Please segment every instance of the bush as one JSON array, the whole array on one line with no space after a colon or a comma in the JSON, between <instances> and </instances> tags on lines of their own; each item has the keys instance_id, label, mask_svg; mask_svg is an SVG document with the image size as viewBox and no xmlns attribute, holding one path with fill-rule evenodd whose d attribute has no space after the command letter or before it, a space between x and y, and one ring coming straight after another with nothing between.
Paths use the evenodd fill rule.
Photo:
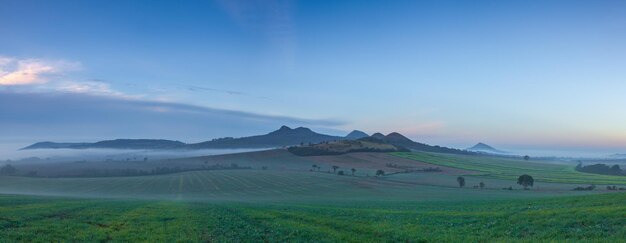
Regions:
<instances>
[{"instance_id":1,"label":"bush","mask_svg":"<svg viewBox=\"0 0 626 243\"><path fill-rule=\"evenodd\" d=\"M8 164L0 168L0 175L10 175L8 176L15 175L17 171L17 169L16 168L9 164Z\"/></svg>"},{"instance_id":2,"label":"bush","mask_svg":"<svg viewBox=\"0 0 626 243\"><path fill-rule=\"evenodd\" d=\"M589 185L591 186L583 187L577 187L572 190L579 191L589 191L594 190L596 186L594 185Z\"/></svg>"}]
</instances>

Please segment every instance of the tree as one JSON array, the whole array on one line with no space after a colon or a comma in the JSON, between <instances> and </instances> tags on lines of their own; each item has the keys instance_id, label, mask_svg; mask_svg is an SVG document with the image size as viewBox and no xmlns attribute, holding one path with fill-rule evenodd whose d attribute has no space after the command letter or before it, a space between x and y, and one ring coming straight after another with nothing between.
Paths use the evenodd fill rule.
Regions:
<instances>
[{"instance_id":1,"label":"tree","mask_svg":"<svg viewBox=\"0 0 626 243\"><path fill-rule=\"evenodd\" d=\"M317 165L315 164L312 165L313 170L314 172L317 167Z\"/></svg>"},{"instance_id":2,"label":"tree","mask_svg":"<svg viewBox=\"0 0 626 243\"><path fill-rule=\"evenodd\" d=\"M465 186L465 178L461 176L459 176L458 178L457 176L457 181L459 185L460 188L461 186L461 188Z\"/></svg>"},{"instance_id":3,"label":"tree","mask_svg":"<svg viewBox=\"0 0 626 243\"><path fill-rule=\"evenodd\" d=\"M622 171L619 165L616 164L612 166L611 165L610 169L612 173L612 174L619 175L623 172Z\"/></svg>"},{"instance_id":4,"label":"tree","mask_svg":"<svg viewBox=\"0 0 626 243\"><path fill-rule=\"evenodd\" d=\"M340 167L335 165L333 167L332 165L333 173L337 172L335 171Z\"/></svg>"},{"instance_id":5,"label":"tree","mask_svg":"<svg viewBox=\"0 0 626 243\"><path fill-rule=\"evenodd\" d=\"M485 186L485 183L484 182L480 182L479 185L479 186L482 190Z\"/></svg>"},{"instance_id":6,"label":"tree","mask_svg":"<svg viewBox=\"0 0 626 243\"><path fill-rule=\"evenodd\" d=\"M526 155L522 158L526 161L527 161L531 158L527 155Z\"/></svg>"},{"instance_id":7,"label":"tree","mask_svg":"<svg viewBox=\"0 0 626 243\"><path fill-rule=\"evenodd\" d=\"M353 168L351 170L353 176L355 174L356 170L357 169Z\"/></svg>"},{"instance_id":8,"label":"tree","mask_svg":"<svg viewBox=\"0 0 626 243\"><path fill-rule=\"evenodd\" d=\"M16 168L9 164L8 164L0 168L0 175L15 175L17 170Z\"/></svg>"},{"instance_id":9,"label":"tree","mask_svg":"<svg viewBox=\"0 0 626 243\"><path fill-rule=\"evenodd\" d=\"M384 176L385 172L384 171L379 169L379 170L376 171L376 176Z\"/></svg>"},{"instance_id":10,"label":"tree","mask_svg":"<svg viewBox=\"0 0 626 243\"><path fill-rule=\"evenodd\" d=\"M523 175L521 175L518 179L517 184L522 185L524 188L524 190L527 190L529 186L532 187L534 183L534 180L532 176L525 174Z\"/></svg>"}]
</instances>

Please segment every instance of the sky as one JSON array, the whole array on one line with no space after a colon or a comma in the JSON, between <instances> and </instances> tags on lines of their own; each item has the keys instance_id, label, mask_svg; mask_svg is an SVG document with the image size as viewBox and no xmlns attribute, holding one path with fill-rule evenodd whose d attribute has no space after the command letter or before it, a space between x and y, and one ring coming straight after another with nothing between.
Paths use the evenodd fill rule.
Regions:
<instances>
[{"instance_id":1,"label":"sky","mask_svg":"<svg viewBox=\"0 0 626 243\"><path fill-rule=\"evenodd\" d=\"M626 1L253 1L226 0L212 1L57 1L0 0L0 132L2 140L19 141L45 140L68 141L92 141L115 138L165 138L193 142L226 136L243 136L267 133L282 125L310 127L317 131L339 135L358 129L369 133L397 131L417 141L462 148L481 142L504 148L599 149L626 152L626 60Z\"/></svg>"}]
</instances>

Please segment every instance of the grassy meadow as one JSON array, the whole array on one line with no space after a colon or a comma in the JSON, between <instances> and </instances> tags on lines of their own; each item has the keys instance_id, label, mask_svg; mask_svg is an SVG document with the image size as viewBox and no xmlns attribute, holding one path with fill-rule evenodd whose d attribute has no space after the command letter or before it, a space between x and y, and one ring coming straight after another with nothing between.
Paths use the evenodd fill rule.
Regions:
<instances>
[{"instance_id":1,"label":"grassy meadow","mask_svg":"<svg viewBox=\"0 0 626 243\"><path fill-rule=\"evenodd\" d=\"M372 201L414 200L419 201L471 199L492 199L538 197L554 196L555 191L506 191L496 188L481 190L469 190L458 188L455 184L455 177L425 174L408 177L340 176L332 173L304 171L225 170L223 171L196 171L154 176L81 178L48 178L0 177L0 192L8 194L20 194L77 197L110 198L131 198L165 200L222 201L268 201L343 201L347 200ZM581 193L567 191L562 193L576 195ZM495 182L490 182L490 187Z\"/></svg>"},{"instance_id":2,"label":"grassy meadow","mask_svg":"<svg viewBox=\"0 0 626 243\"><path fill-rule=\"evenodd\" d=\"M626 238L626 193L599 188L593 191L572 191L576 183L606 184L623 181L622 177L587 174L570 170L568 166L482 156L445 155L426 153L358 153L334 156L297 157L282 150L274 150L233 155L211 156L130 163L138 169L152 166L175 165L192 167L216 163L239 163L253 169L225 170L204 170L155 175L115 177L81 177L75 178L0 176L0 242L172 242L426 242L498 241L503 242L566 241L619 242ZM523 173L531 174L537 180L532 190L523 190L515 184L515 178ZM79 171L89 164L81 163L64 168L61 163L52 173L62 173L66 170ZM406 168L427 168L439 166L441 171L401 173ZM349 172L354 167L357 173L341 175L331 170L332 165ZM456 176L466 176L467 187L458 188ZM390 174L375 177L372 172L381 168ZM103 168L107 164L94 162L94 167ZM476 188L479 182L486 183L485 188ZM510 186L514 190L502 190Z\"/></svg>"},{"instance_id":3,"label":"grassy meadow","mask_svg":"<svg viewBox=\"0 0 626 243\"><path fill-rule=\"evenodd\" d=\"M613 176L585 173L576 171L573 166L568 165L547 163L540 161L525 161L521 159L507 158L488 156L470 155L441 154L421 152L397 152L392 154L399 157L432 164L481 172L480 177L508 180L516 180L519 175L526 174L532 175L535 181L558 183L581 184L612 185L626 185L626 177L620 176Z\"/></svg>"},{"instance_id":4,"label":"grassy meadow","mask_svg":"<svg viewBox=\"0 0 626 243\"><path fill-rule=\"evenodd\" d=\"M489 241L514 242L553 241L623 242L626 237L626 193L611 193L600 195L542 199L500 200L469 200L462 203L454 202L414 202L410 201L343 203L208 203L180 201L72 199L6 195L0 197L0 242L26 241L33 242L68 241L93 242L120 241L169 242L173 241L186 242L206 241L215 242L265 242L306 241L329 242L345 241L350 242L379 242L384 241L405 242L442 241L462 242L467 241Z\"/></svg>"}]
</instances>

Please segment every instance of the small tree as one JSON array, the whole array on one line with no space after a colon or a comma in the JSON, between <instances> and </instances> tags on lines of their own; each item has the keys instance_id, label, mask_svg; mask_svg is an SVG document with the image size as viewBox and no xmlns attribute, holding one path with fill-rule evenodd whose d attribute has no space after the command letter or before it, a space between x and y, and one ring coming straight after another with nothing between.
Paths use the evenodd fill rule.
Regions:
<instances>
[{"instance_id":1,"label":"small tree","mask_svg":"<svg viewBox=\"0 0 626 243\"><path fill-rule=\"evenodd\" d=\"M356 169L355 168L351 168L352 175L354 176L354 175L356 171Z\"/></svg>"},{"instance_id":2,"label":"small tree","mask_svg":"<svg viewBox=\"0 0 626 243\"><path fill-rule=\"evenodd\" d=\"M457 181L459 185L460 188L461 186L461 188L465 186L465 178L461 176L459 176L458 178L457 176Z\"/></svg>"},{"instance_id":3,"label":"small tree","mask_svg":"<svg viewBox=\"0 0 626 243\"><path fill-rule=\"evenodd\" d=\"M17 169L11 165L9 164L8 164L0 168L0 175L15 175L17 171Z\"/></svg>"},{"instance_id":4,"label":"small tree","mask_svg":"<svg viewBox=\"0 0 626 243\"><path fill-rule=\"evenodd\" d=\"M522 158L526 161L527 161L531 158L527 155L526 155Z\"/></svg>"},{"instance_id":5,"label":"small tree","mask_svg":"<svg viewBox=\"0 0 626 243\"><path fill-rule=\"evenodd\" d=\"M315 165L314 163L312 166L313 169L312 169L314 172L317 167L316 163Z\"/></svg>"},{"instance_id":6,"label":"small tree","mask_svg":"<svg viewBox=\"0 0 626 243\"><path fill-rule=\"evenodd\" d=\"M534 180L532 176L525 174L523 175L521 175L518 179L517 184L522 185L524 188L524 190L527 190L529 186L532 187L534 183Z\"/></svg>"},{"instance_id":7,"label":"small tree","mask_svg":"<svg viewBox=\"0 0 626 243\"><path fill-rule=\"evenodd\" d=\"M333 173L337 172L335 171L340 167L335 165L333 167L332 165Z\"/></svg>"},{"instance_id":8,"label":"small tree","mask_svg":"<svg viewBox=\"0 0 626 243\"><path fill-rule=\"evenodd\" d=\"M379 169L379 170L376 171L376 176L384 176L385 172L384 171Z\"/></svg>"},{"instance_id":9,"label":"small tree","mask_svg":"<svg viewBox=\"0 0 626 243\"><path fill-rule=\"evenodd\" d=\"M480 182L479 185L479 186L482 190L485 186L485 183L484 182Z\"/></svg>"}]
</instances>

